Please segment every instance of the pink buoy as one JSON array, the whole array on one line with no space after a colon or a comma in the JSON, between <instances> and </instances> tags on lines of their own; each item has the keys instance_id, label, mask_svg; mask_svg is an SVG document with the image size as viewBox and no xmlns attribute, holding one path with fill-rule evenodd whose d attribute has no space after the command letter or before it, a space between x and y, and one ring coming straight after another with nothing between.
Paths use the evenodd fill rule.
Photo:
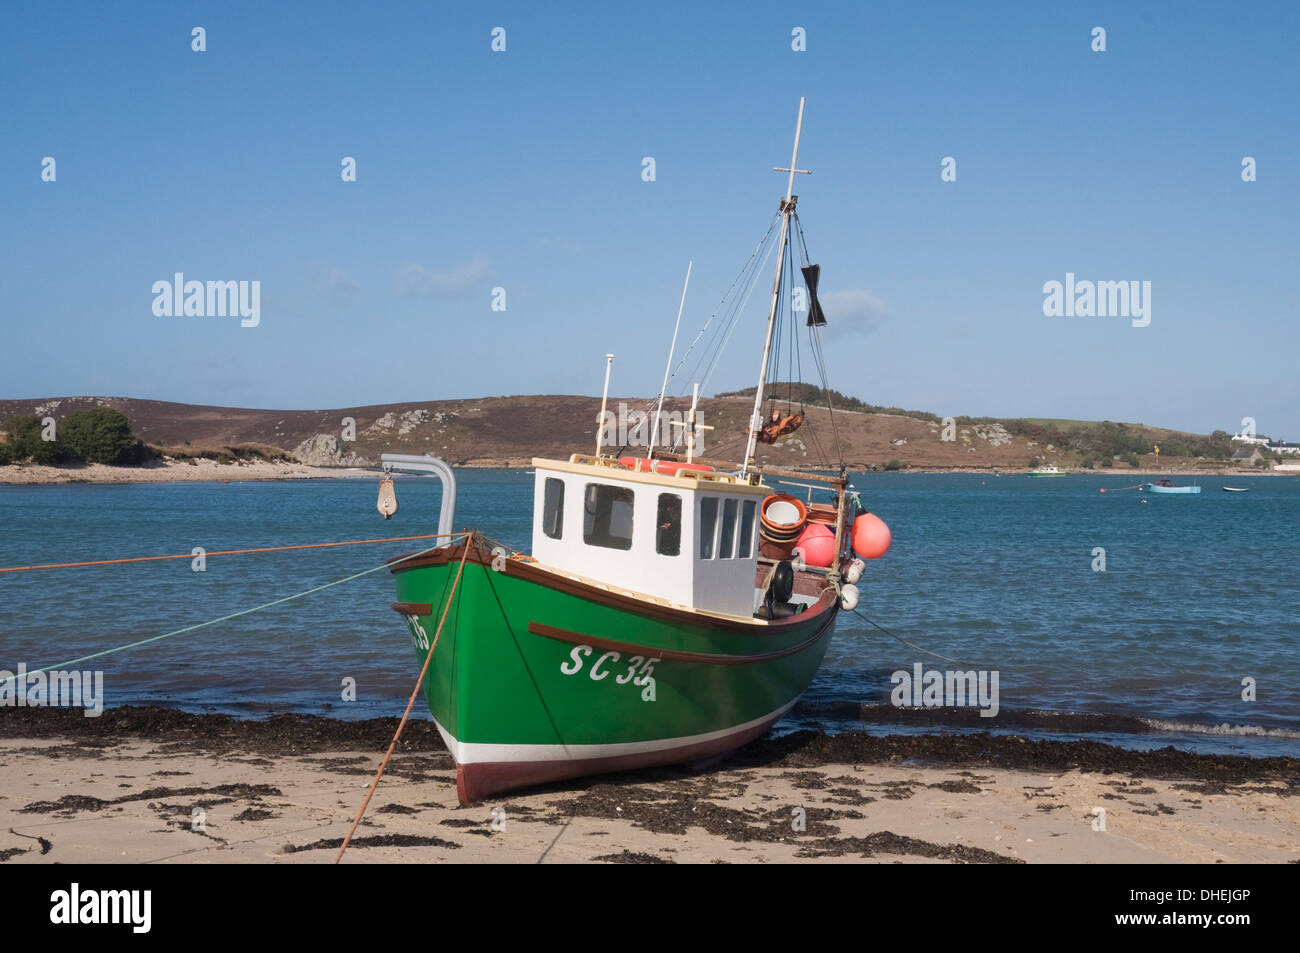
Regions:
<instances>
[{"instance_id":1,"label":"pink buoy","mask_svg":"<svg viewBox=\"0 0 1300 953\"><path fill-rule=\"evenodd\" d=\"M835 555L835 540L834 533L824 523L808 523L797 540L797 550L809 566L828 567L832 565Z\"/></svg>"},{"instance_id":2,"label":"pink buoy","mask_svg":"<svg viewBox=\"0 0 1300 953\"><path fill-rule=\"evenodd\" d=\"M865 559L876 559L884 555L892 544L892 534L887 524L874 514L864 513L854 520L852 532L852 546L855 553Z\"/></svg>"}]
</instances>

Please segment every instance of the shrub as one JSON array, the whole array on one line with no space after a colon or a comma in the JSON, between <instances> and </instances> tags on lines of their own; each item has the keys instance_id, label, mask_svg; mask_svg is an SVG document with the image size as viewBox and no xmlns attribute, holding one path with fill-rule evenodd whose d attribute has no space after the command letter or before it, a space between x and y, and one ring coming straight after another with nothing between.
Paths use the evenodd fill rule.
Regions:
<instances>
[{"instance_id":1,"label":"shrub","mask_svg":"<svg viewBox=\"0 0 1300 953\"><path fill-rule=\"evenodd\" d=\"M1094 468L1094 460L1090 457L1086 457L1081 461L1080 466L1084 469L1090 470Z\"/></svg>"},{"instance_id":2,"label":"shrub","mask_svg":"<svg viewBox=\"0 0 1300 953\"><path fill-rule=\"evenodd\" d=\"M897 471L901 469L901 465L900 460L894 459L887 462L884 467L885 471Z\"/></svg>"},{"instance_id":3,"label":"shrub","mask_svg":"<svg viewBox=\"0 0 1300 953\"><path fill-rule=\"evenodd\" d=\"M1131 467L1136 469L1141 466L1140 460L1136 454L1130 453L1123 458L1123 462L1127 463Z\"/></svg>"},{"instance_id":4,"label":"shrub","mask_svg":"<svg viewBox=\"0 0 1300 953\"><path fill-rule=\"evenodd\" d=\"M8 442L0 443L0 466L7 465L13 462L14 457L12 445Z\"/></svg>"},{"instance_id":5,"label":"shrub","mask_svg":"<svg viewBox=\"0 0 1300 953\"><path fill-rule=\"evenodd\" d=\"M136 461L139 453L129 420L117 410L106 406L72 412L60 427L60 437L72 455L87 462L114 465L119 465Z\"/></svg>"}]
</instances>

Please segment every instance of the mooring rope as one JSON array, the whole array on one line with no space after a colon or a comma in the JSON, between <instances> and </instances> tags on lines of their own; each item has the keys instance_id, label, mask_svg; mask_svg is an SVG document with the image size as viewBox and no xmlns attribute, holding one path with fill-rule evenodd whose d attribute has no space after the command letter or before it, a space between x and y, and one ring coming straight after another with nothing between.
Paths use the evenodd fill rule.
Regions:
<instances>
[{"instance_id":1,"label":"mooring rope","mask_svg":"<svg viewBox=\"0 0 1300 953\"><path fill-rule=\"evenodd\" d=\"M439 623L432 640L419 676L393 738L351 826L339 849L334 862L338 864L362 818L382 776L411 712L433 657L439 638L462 576L466 560L473 542L474 533L472 531L465 540L464 549L458 570L445 604Z\"/></svg>"},{"instance_id":2,"label":"mooring rope","mask_svg":"<svg viewBox=\"0 0 1300 953\"><path fill-rule=\"evenodd\" d=\"M976 665L976 663L965 660L945 657L915 644L899 636L865 616L860 610L854 608L853 613L875 628L908 646L918 651L942 660L959 664Z\"/></svg>"},{"instance_id":3,"label":"mooring rope","mask_svg":"<svg viewBox=\"0 0 1300 953\"><path fill-rule=\"evenodd\" d=\"M218 556L259 553L316 548L322 548L402 541L422 540L461 535L454 533L432 534L375 539L308 544L303 544L209 552L203 554L204 558ZM178 559L193 559L198 555L192 552L182 554L121 558L89 561L0 568L0 573L79 567Z\"/></svg>"},{"instance_id":4,"label":"mooring rope","mask_svg":"<svg viewBox=\"0 0 1300 953\"><path fill-rule=\"evenodd\" d=\"M419 557L440 547L431 547L426 549L322 585L254 607L236 612L208 621L188 626L169 632L86 655L78 658L49 665L36 669L26 670L28 675L74 666L80 663L172 637L263 610L271 607L289 602L391 567L402 562ZM0 685L16 682L18 676L12 675L8 678L0 681ZM455 534L460 537L466 534Z\"/></svg>"}]
</instances>

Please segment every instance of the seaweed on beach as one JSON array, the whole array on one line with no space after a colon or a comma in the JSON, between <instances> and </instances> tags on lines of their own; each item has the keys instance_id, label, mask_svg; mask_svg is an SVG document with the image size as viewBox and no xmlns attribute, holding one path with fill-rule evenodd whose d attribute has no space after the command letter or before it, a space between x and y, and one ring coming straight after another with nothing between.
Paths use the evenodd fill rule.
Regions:
<instances>
[{"instance_id":1,"label":"seaweed on beach","mask_svg":"<svg viewBox=\"0 0 1300 953\"><path fill-rule=\"evenodd\" d=\"M1252 758L1247 756L1202 754L1183 751L1172 746L1138 751L1085 740L1033 740L1014 735L975 734L904 736L847 732L831 735L804 729L778 738L763 738L738 751L726 766L811 768L829 764L903 764L994 768L1057 773L1074 770L1090 773L1136 775L1146 778L1185 779L1239 783L1264 780L1284 780L1294 788L1300 784L1300 759L1285 757Z\"/></svg>"},{"instance_id":2,"label":"seaweed on beach","mask_svg":"<svg viewBox=\"0 0 1300 953\"><path fill-rule=\"evenodd\" d=\"M356 836L348 844L349 848L390 847L412 847L429 846L459 849L461 845L432 836L400 834ZM337 849L343 845L343 837L318 840L304 845L287 844L282 849L282 853L294 853L314 850Z\"/></svg>"},{"instance_id":3,"label":"seaweed on beach","mask_svg":"<svg viewBox=\"0 0 1300 953\"><path fill-rule=\"evenodd\" d=\"M182 750L279 756L354 750L384 751L391 741L399 719L387 718L347 721L311 715L277 714L265 719L241 719L219 714L196 714L162 706L125 706L107 709L98 718L85 718L80 709L40 707L8 707L0 710L0 738L104 739L114 744L135 739L172 743ZM398 751L446 752L445 746L431 720L409 720L398 745Z\"/></svg>"},{"instance_id":4,"label":"seaweed on beach","mask_svg":"<svg viewBox=\"0 0 1300 953\"><path fill-rule=\"evenodd\" d=\"M673 860L635 851L625 850L618 854L612 854L597 856L590 859L594 862L600 862L630 864L676 864Z\"/></svg>"},{"instance_id":5,"label":"seaweed on beach","mask_svg":"<svg viewBox=\"0 0 1300 953\"><path fill-rule=\"evenodd\" d=\"M1025 864L1024 859L1009 857L986 849L965 845L942 845L886 831L881 831L862 837L843 836L821 839L801 846L795 855L802 858L836 857L856 854L867 859L879 854L914 856L945 860L956 863Z\"/></svg>"},{"instance_id":6,"label":"seaweed on beach","mask_svg":"<svg viewBox=\"0 0 1300 953\"><path fill-rule=\"evenodd\" d=\"M70 794L53 801L37 801L18 809L19 813L83 812L100 811L110 806L135 801L152 801L167 797L186 797L198 795L203 799L194 802L198 806L209 806L238 799L257 799L267 796L281 796L281 790L269 785L223 784L208 788L200 787L174 788L153 788L111 799L103 799L87 795Z\"/></svg>"},{"instance_id":7,"label":"seaweed on beach","mask_svg":"<svg viewBox=\"0 0 1300 953\"><path fill-rule=\"evenodd\" d=\"M1279 779L1288 785L1288 794L1300 790L1300 759L1191 753L1171 746L1137 751L1088 740L1034 740L1014 735L969 734L875 735L855 731L832 734L803 730L779 737L758 739L720 763L729 770L765 767L788 769L793 773L830 764L912 764L948 767L1021 770L1058 773L1075 769L1084 772L1234 785ZM0 709L0 738L57 738L85 745L118 743L136 738L170 746L173 753L202 752L273 756L386 749L397 726L397 718L345 721L312 715L282 714L259 720L243 720L224 715L191 713L159 706L108 708L99 718L86 718L76 709L17 707ZM422 762L390 768L415 780L442 780L429 772L452 768L451 759L431 719L409 721L398 744L398 751L428 753ZM657 769L636 775L653 781L690 776L686 769Z\"/></svg>"}]
</instances>

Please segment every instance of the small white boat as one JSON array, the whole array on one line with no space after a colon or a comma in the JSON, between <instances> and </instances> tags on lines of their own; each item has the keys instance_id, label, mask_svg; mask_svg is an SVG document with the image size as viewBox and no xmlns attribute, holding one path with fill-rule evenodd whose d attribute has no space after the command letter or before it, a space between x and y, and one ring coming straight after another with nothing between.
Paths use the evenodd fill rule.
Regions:
<instances>
[{"instance_id":1,"label":"small white boat","mask_svg":"<svg viewBox=\"0 0 1300 953\"><path fill-rule=\"evenodd\" d=\"M1024 475L1034 477L1056 477L1063 476L1066 474L1054 466L1044 466L1026 472Z\"/></svg>"},{"instance_id":2,"label":"small white boat","mask_svg":"<svg viewBox=\"0 0 1300 953\"><path fill-rule=\"evenodd\" d=\"M1246 488L1223 486L1221 490L1228 492L1248 492L1250 488Z\"/></svg>"}]
</instances>

